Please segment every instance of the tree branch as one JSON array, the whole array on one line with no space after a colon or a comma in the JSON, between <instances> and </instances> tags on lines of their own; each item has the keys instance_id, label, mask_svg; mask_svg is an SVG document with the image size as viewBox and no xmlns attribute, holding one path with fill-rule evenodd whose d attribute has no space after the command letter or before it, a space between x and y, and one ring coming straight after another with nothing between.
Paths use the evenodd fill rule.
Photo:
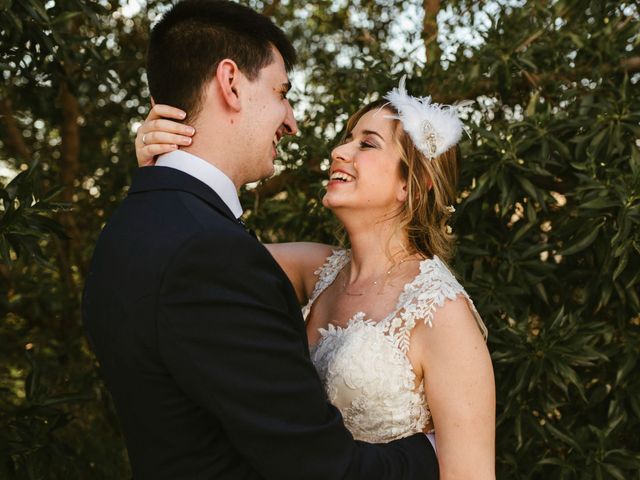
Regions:
<instances>
[{"instance_id":1,"label":"tree branch","mask_svg":"<svg viewBox=\"0 0 640 480\"><path fill-rule=\"evenodd\" d=\"M472 85L456 85L433 82L431 89L433 99L439 103L450 104L463 99L472 99L482 95L493 95L498 93L498 86L495 80L490 79L475 80ZM592 78L595 70L592 66L582 68L577 68L570 71L561 73L555 72L548 72L537 74L524 70L520 70L520 79L532 88L540 88L544 90L545 86L550 84L579 82L583 78ZM635 72L640 71L640 55L621 60L619 64L609 64L600 66L597 70L599 77L605 77L616 72ZM512 89L517 90L522 86L514 82ZM513 80L518 79L514 76Z\"/></svg>"},{"instance_id":2,"label":"tree branch","mask_svg":"<svg viewBox=\"0 0 640 480\"><path fill-rule=\"evenodd\" d=\"M273 0L272 3L266 6L265 7L262 13L266 16L271 17L274 15L279 6L280 2L280 0Z\"/></svg>"},{"instance_id":3,"label":"tree branch","mask_svg":"<svg viewBox=\"0 0 640 480\"><path fill-rule=\"evenodd\" d=\"M621 68L629 72L636 72L640 71L640 56L636 56L627 58L621 60Z\"/></svg>"}]
</instances>

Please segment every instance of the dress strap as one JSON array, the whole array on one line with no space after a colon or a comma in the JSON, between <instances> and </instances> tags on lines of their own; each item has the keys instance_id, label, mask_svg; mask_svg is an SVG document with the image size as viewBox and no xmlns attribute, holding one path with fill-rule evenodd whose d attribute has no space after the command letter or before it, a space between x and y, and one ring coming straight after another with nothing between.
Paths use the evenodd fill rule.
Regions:
<instances>
[{"instance_id":1,"label":"dress strap","mask_svg":"<svg viewBox=\"0 0 640 480\"><path fill-rule=\"evenodd\" d=\"M327 257L324 264L318 269L314 273L318 278L308 302L304 307L302 311L305 322L314 302L326 288L334 282L337 276L344 267L350 260L350 250L340 249L342 250L333 250L331 255Z\"/></svg>"},{"instance_id":2,"label":"dress strap","mask_svg":"<svg viewBox=\"0 0 640 480\"><path fill-rule=\"evenodd\" d=\"M435 256L434 258L422 261L420 265L420 272L412 282L407 284L399 298L397 313L394 319L389 324L389 329L388 333L392 336L397 347L404 352L408 352L411 331L418 321L422 321L429 326L433 327L433 319L437 308L442 306L446 300L455 300L459 294L467 300L481 332L486 341L488 335L488 331L468 294L442 260Z\"/></svg>"}]
</instances>

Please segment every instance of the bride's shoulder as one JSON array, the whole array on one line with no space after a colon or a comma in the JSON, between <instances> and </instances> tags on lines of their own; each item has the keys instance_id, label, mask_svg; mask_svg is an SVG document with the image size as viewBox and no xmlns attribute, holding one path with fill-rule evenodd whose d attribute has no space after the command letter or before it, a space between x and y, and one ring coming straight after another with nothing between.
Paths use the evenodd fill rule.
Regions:
<instances>
[{"instance_id":1,"label":"bride's shoulder","mask_svg":"<svg viewBox=\"0 0 640 480\"><path fill-rule=\"evenodd\" d=\"M422 325L429 330L438 325L446 325L446 329L464 328L469 325L475 325L476 332L479 328L481 335L486 339L487 335L487 330L471 298L446 263L436 256L431 259L424 260L420 265L420 271L414 282L405 289L403 303L407 305L412 305L411 309L415 317L415 325Z\"/></svg>"},{"instance_id":2,"label":"bride's shoulder","mask_svg":"<svg viewBox=\"0 0 640 480\"><path fill-rule=\"evenodd\" d=\"M425 259L420 262L418 274L412 282L406 286L404 291L405 301L412 301L414 296L419 300L426 300L436 296L437 303L441 303L445 299L453 299L460 294L467 296L466 292L461 284L446 263L435 255L434 257Z\"/></svg>"}]
</instances>

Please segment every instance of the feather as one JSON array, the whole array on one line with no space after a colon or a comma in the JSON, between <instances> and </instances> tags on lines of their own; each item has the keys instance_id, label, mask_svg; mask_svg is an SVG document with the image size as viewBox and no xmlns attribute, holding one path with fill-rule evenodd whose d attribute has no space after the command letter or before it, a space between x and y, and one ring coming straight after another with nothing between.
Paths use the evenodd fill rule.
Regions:
<instances>
[{"instance_id":1,"label":"feather","mask_svg":"<svg viewBox=\"0 0 640 480\"><path fill-rule=\"evenodd\" d=\"M386 94L384 98L388 100L398 111L398 115L388 117L401 120L404 129L409 135L417 148L429 159L435 158L448 150L458 142L462 136L463 126L458 117L458 109L461 104L452 106L432 103L430 96L424 97L413 97L408 94L406 88L406 76L402 76L398 86Z\"/></svg>"}]
</instances>

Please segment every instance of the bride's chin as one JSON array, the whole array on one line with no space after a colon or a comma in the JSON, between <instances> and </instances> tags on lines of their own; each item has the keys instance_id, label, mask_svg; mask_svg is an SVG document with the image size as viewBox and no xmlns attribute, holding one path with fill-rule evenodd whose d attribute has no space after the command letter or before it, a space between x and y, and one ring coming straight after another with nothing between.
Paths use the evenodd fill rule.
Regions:
<instances>
[{"instance_id":1,"label":"bride's chin","mask_svg":"<svg viewBox=\"0 0 640 480\"><path fill-rule=\"evenodd\" d=\"M329 192L330 193L326 193L322 199L322 203L324 207L332 210L339 207L344 206L344 202L340 200L340 198L336 196Z\"/></svg>"},{"instance_id":2,"label":"bride's chin","mask_svg":"<svg viewBox=\"0 0 640 480\"><path fill-rule=\"evenodd\" d=\"M322 205L326 208L330 209L333 207L333 203L331 198L331 194L326 192L322 199Z\"/></svg>"}]
</instances>

